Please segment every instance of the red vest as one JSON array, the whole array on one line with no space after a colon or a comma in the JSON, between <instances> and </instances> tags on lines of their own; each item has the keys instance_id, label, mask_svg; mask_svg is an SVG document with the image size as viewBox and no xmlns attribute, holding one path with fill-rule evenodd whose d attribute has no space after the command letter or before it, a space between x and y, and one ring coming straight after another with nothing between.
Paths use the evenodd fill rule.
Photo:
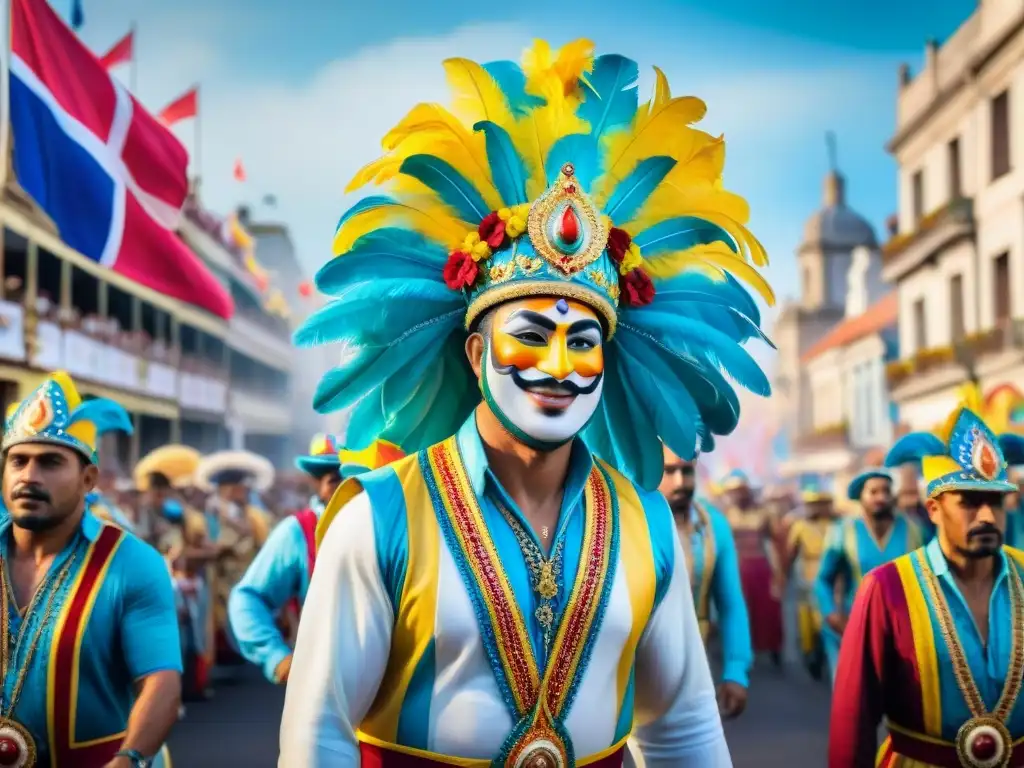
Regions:
<instances>
[{"instance_id":1,"label":"red vest","mask_svg":"<svg viewBox=\"0 0 1024 768\"><path fill-rule=\"evenodd\" d=\"M315 533L318 520L316 513L309 509L305 509L295 513L295 517L301 528L305 541L307 549L308 573L311 578L312 575L316 553ZM294 598L289 603L288 609L294 611L296 615L300 612L300 606L298 600Z\"/></svg>"}]
</instances>

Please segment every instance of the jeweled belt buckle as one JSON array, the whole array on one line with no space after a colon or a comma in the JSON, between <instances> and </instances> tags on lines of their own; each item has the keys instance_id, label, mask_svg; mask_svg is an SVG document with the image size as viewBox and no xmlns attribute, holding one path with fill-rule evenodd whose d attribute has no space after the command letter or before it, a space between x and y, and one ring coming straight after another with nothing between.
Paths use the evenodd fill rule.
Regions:
<instances>
[{"instance_id":1,"label":"jeweled belt buckle","mask_svg":"<svg viewBox=\"0 0 1024 768\"><path fill-rule=\"evenodd\" d=\"M522 750L518 758L514 764L515 768L565 768L566 761L559 746L551 740L543 737L529 742Z\"/></svg>"},{"instance_id":2,"label":"jeweled belt buckle","mask_svg":"<svg viewBox=\"0 0 1024 768\"><path fill-rule=\"evenodd\" d=\"M958 731L956 742L957 753L963 768L1004 768L1008 766L1013 749L1012 738L1006 726L998 719L991 717L983 717L969 719Z\"/></svg>"},{"instance_id":3,"label":"jeweled belt buckle","mask_svg":"<svg viewBox=\"0 0 1024 768\"><path fill-rule=\"evenodd\" d=\"M0 768L34 768L37 758L37 751L35 743L29 731L19 723L8 718L0 718Z\"/></svg>"}]
</instances>

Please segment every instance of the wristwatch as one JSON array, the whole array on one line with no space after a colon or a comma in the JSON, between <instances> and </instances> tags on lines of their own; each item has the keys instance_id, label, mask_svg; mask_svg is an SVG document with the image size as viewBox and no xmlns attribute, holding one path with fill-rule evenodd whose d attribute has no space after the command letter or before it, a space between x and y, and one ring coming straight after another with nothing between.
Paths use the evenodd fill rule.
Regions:
<instances>
[{"instance_id":1,"label":"wristwatch","mask_svg":"<svg viewBox=\"0 0 1024 768\"><path fill-rule=\"evenodd\" d=\"M152 764L152 759L144 756L136 750L132 749L128 749L116 752L115 757L127 757L132 763L133 768L149 768Z\"/></svg>"}]
</instances>

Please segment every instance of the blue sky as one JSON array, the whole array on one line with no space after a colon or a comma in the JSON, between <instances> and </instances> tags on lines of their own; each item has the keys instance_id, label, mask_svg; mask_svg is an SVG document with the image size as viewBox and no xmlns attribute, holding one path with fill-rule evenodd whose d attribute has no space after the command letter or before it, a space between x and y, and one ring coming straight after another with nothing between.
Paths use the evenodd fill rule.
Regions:
<instances>
[{"instance_id":1,"label":"blue sky","mask_svg":"<svg viewBox=\"0 0 1024 768\"><path fill-rule=\"evenodd\" d=\"M766 3L755 0L682 1L532 0L511 4L482 4L475 0L281 3L277 0L176 0L84 0L86 23L81 35L95 51L103 51L136 22L139 59L137 77L140 99L155 110L197 81L201 86L200 135L204 201L223 212L240 200L257 201L268 192L278 196L278 209L257 211L290 224L304 264L311 272L327 257L331 230L346 202L340 193L352 172L376 154L378 138L417 101L444 99L440 59L456 54L480 59L513 58L536 36L560 43L583 35L594 39L600 51L616 51L638 59L645 74L640 89L648 91L650 64L664 68L676 93L690 92L708 101L707 129L727 135L726 184L751 200L753 227L773 256L770 277L783 297L796 291L794 253L805 218L819 206L822 176L827 168L824 132L836 131L840 169L848 176L850 202L879 228L895 204L895 168L882 147L893 126L898 63L919 63L926 38L947 36L970 12L974 0L884 0ZM251 180L242 186L230 180L234 158L242 157ZM176 130L187 146L195 144L196 126L184 125ZM56 0L65 15L70 0Z\"/></svg>"}]
</instances>

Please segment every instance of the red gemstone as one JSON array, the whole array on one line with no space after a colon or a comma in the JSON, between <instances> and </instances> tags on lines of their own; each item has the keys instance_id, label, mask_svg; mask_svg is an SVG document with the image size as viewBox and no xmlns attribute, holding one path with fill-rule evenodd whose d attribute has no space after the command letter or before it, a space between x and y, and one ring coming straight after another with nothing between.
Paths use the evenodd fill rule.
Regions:
<instances>
[{"instance_id":1,"label":"red gemstone","mask_svg":"<svg viewBox=\"0 0 1024 768\"><path fill-rule=\"evenodd\" d=\"M998 470L998 462L991 447L987 443L982 445L979 460L980 468L983 475L987 477L992 477L996 475Z\"/></svg>"},{"instance_id":2,"label":"red gemstone","mask_svg":"<svg viewBox=\"0 0 1024 768\"><path fill-rule=\"evenodd\" d=\"M579 235L579 222L577 217L571 206L567 206L563 212L561 219L560 226L559 235L563 242L567 244L575 243Z\"/></svg>"},{"instance_id":3,"label":"red gemstone","mask_svg":"<svg viewBox=\"0 0 1024 768\"><path fill-rule=\"evenodd\" d=\"M571 184L568 184L564 186L564 191L568 194L573 194L577 191L575 185Z\"/></svg>"},{"instance_id":4,"label":"red gemstone","mask_svg":"<svg viewBox=\"0 0 1024 768\"><path fill-rule=\"evenodd\" d=\"M998 749L998 744L994 736L988 733L979 733L971 740L970 747L971 756L979 760L990 760L996 756Z\"/></svg>"},{"instance_id":5,"label":"red gemstone","mask_svg":"<svg viewBox=\"0 0 1024 768\"><path fill-rule=\"evenodd\" d=\"M21 748L17 741L10 737L0 737L0 766L12 766L17 764L21 757Z\"/></svg>"}]
</instances>

